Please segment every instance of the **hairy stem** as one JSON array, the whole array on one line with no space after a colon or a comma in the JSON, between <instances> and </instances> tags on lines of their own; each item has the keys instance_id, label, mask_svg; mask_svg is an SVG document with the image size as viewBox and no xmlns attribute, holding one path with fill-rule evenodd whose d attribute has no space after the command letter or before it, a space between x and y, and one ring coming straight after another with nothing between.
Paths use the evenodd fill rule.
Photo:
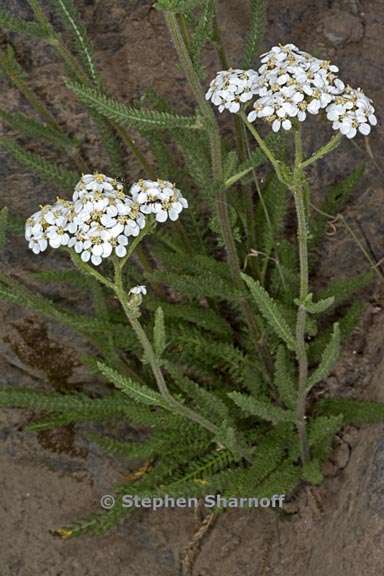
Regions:
<instances>
[{"instance_id":1,"label":"hairy stem","mask_svg":"<svg viewBox=\"0 0 384 576\"><path fill-rule=\"evenodd\" d=\"M221 138L215 115L207 102L198 76L195 70L178 23L177 17L169 12L165 12L165 19L176 49L182 66L201 114L205 120L210 142L212 166L212 174L216 192L215 197L216 210L227 254L227 259L235 285L241 290L243 289L240 264L230 222L224 181L222 157ZM251 306L246 298L242 297L240 303L245 318L252 337L257 344L259 338L259 332Z\"/></svg>"},{"instance_id":2,"label":"hairy stem","mask_svg":"<svg viewBox=\"0 0 384 576\"><path fill-rule=\"evenodd\" d=\"M174 408L177 413L188 418L214 434L218 431L216 426L199 414L180 403L172 396L165 381L159 361L149 340L139 320L129 304L129 298L123 287L122 273L120 262L115 263L115 280L113 288L129 322L144 350L145 356L151 367L159 392L167 403Z\"/></svg>"},{"instance_id":3,"label":"hairy stem","mask_svg":"<svg viewBox=\"0 0 384 576\"><path fill-rule=\"evenodd\" d=\"M260 148L264 154L271 163L273 167L278 178L282 183L287 184L286 177L285 179L282 170L282 163L275 158L274 154L267 145L256 129L253 124L249 122L245 113L241 111L240 115L245 125L255 139Z\"/></svg>"},{"instance_id":4,"label":"hairy stem","mask_svg":"<svg viewBox=\"0 0 384 576\"><path fill-rule=\"evenodd\" d=\"M309 452L306 429L306 405L308 370L308 362L305 338L306 312L304 301L308 294L309 286L308 251L308 236L306 212L304 192L305 188L304 183L304 174L302 168L302 142L300 128L298 127L295 133L295 168L291 190L294 196L297 219L297 233L299 250L300 270L300 303L298 309L296 325L296 352L299 369L298 394L296 408L296 424L299 436L302 463L305 464L308 460L309 456Z\"/></svg>"}]
</instances>

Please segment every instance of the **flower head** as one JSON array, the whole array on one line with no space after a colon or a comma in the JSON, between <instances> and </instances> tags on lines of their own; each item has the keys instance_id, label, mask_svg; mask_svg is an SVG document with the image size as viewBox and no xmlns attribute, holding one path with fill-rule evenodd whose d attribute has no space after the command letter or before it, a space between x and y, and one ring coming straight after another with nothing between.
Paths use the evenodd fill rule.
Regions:
<instances>
[{"instance_id":1,"label":"flower head","mask_svg":"<svg viewBox=\"0 0 384 576\"><path fill-rule=\"evenodd\" d=\"M122 190L123 188L122 184L111 178L103 174L99 173L93 174L87 174L83 175L76 187L75 192L83 190L91 191L96 192L102 192L116 190Z\"/></svg>"},{"instance_id":2,"label":"flower head","mask_svg":"<svg viewBox=\"0 0 384 576\"><path fill-rule=\"evenodd\" d=\"M259 76L254 70L250 70L230 69L230 70L218 72L214 80L211 82L210 87L206 95L206 99L211 101L215 106L218 106L220 113L226 109L233 113L239 112L242 104L251 100L256 95L259 83Z\"/></svg>"},{"instance_id":3,"label":"flower head","mask_svg":"<svg viewBox=\"0 0 384 576\"><path fill-rule=\"evenodd\" d=\"M358 131L362 134L366 136L371 132L371 126L376 126L377 120L372 102L360 89L354 89L348 86L343 94L337 97L333 103L327 109L327 117L332 123L333 130L338 130L349 139L354 138Z\"/></svg>"},{"instance_id":4,"label":"flower head","mask_svg":"<svg viewBox=\"0 0 384 576\"><path fill-rule=\"evenodd\" d=\"M248 121L253 122L258 118L263 118L270 122L274 131L278 131L282 127L288 131L292 126L291 118L297 118L298 121L305 121L307 113L317 114L334 100L337 95L342 93L345 87L343 82L335 76L339 69L327 61L318 59L300 50L293 43L282 46L274 47L268 52L262 55L261 60L262 64L258 71L260 75L260 87L258 91L258 96L253 105L253 109L248 115Z\"/></svg>"},{"instance_id":5,"label":"flower head","mask_svg":"<svg viewBox=\"0 0 384 576\"><path fill-rule=\"evenodd\" d=\"M52 205L45 205L39 211L35 213L26 221L25 230L25 237L28 242L28 246L35 254L39 254L47 249L48 245L54 248L68 245L70 238L76 227L72 220L73 214L71 203L61 199L57 199L56 203Z\"/></svg>"},{"instance_id":6,"label":"flower head","mask_svg":"<svg viewBox=\"0 0 384 576\"><path fill-rule=\"evenodd\" d=\"M122 183L101 174L83 176L77 185L73 197L73 203L74 221L77 226L76 232L69 242L69 247L73 247L76 252L81 255L81 259L85 262L91 261L95 265L100 265L102 261L113 253L120 257L124 257L127 253L128 237L134 235L128 226L128 222L132 219L131 200L124 195ZM145 226L145 221L140 224Z\"/></svg>"},{"instance_id":7,"label":"flower head","mask_svg":"<svg viewBox=\"0 0 384 576\"><path fill-rule=\"evenodd\" d=\"M183 209L188 207L188 203L176 186L170 182L162 180L153 181L151 180L140 180L132 186L130 193L134 202L137 203L142 214L153 214L157 222L165 222L168 218L173 221L176 221Z\"/></svg>"},{"instance_id":8,"label":"flower head","mask_svg":"<svg viewBox=\"0 0 384 576\"><path fill-rule=\"evenodd\" d=\"M59 200L53 205L46 205L28 219L25 228L25 236L29 246L36 255L50 247L55 248L67 246L79 254L84 262L90 262L97 266L113 254L121 258L127 256L127 247L130 237L139 235L146 224L146 215L153 214L157 222L164 222L168 219L176 221L183 209L188 207L188 203L174 184L161 180L154 181L143 180L133 185L129 195L124 194L123 185L116 180L102 174L98 173L93 175L89 174L82 177L75 188L72 201ZM142 295L145 287L139 287Z\"/></svg>"}]
</instances>

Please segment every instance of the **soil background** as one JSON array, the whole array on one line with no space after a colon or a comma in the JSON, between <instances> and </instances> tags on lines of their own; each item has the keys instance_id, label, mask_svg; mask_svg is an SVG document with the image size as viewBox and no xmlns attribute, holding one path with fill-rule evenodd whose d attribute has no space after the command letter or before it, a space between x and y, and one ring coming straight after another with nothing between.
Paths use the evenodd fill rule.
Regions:
<instances>
[{"instance_id":1,"label":"soil background","mask_svg":"<svg viewBox=\"0 0 384 576\"><path fill-rule=\"evenodd\" d=\"M97 509L100 495L111 492L112 483L122 481L130 471L127 464L105 456L76 429L35 435L23 431L32 415L5 409L0 416L0 528L0 576L178 576L184 551L202 520L194 511L139 512L129 516L120 527L104 537L62 541L51 532ZM364 429L347 429L340 438L332 460L327 467L325 485L300 491L280 515L267 511L232 511L221 515L202 541L191 572L195 576L288 576L301 575L322 576L377 576L384 572L384 448L383 425ZM266 45L291 42L340 66L344 78L353 85L359 85L374 100L380 121L384 111L383 71L384 1L378 0L268 0ZM98 63L111 93L126 101L141 97L145 89L152 88L168 98L183 112L191 107L190 97L160 14L145 0L75 0L95 45ZM71 333L32 314L0 302L0 363L3 384L51 389L99 386L81 366L80 357L85 345ZM319 163L311 178L316 192L350 172L355 162L364 157L367 172L344 215L356 222L376 260L384 256L384 197L382 173L384 134L381 120L367 147L362 136L352 143L344 143L335 154ZM369 302L362 322L351 338L339 364L324 387L324 391L354 397L384 400L383 318L383 288L379 280L362 297ZM62 123L81 133L91 170L105 167L106 159L101 155L92 125L60 81L63 71L49 48L11 34L10 38L39 95L45 98ZM59 192L21 168L0 149L1 204L25 218L41 203L52 201ZM350 275L368 268L366 260L347 234L340 228L324 243L319 281ZM249 17L247 0L219 0L220 16L232 64L237 65ZM40 269L41 261L31 258L21 238L11 240L0 263L20 275ZM0 106L10 110L27 109L26 103L4 78L0 78ZM2 6L27 19L31 17L24 0L2 0ZM306 143L310 149L328 138L321 128L306 133ZM207 54L208 77L218 68L214 55ZM129 158L133 180L139 170ZM55 263L47 256L44 265L48 268Z\"/></svg>"}]
</instances>

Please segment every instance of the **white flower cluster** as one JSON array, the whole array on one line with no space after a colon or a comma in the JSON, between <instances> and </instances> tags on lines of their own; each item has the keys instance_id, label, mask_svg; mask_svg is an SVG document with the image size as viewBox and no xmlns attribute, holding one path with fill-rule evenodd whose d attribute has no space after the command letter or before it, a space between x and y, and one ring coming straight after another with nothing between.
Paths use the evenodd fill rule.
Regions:
<instances>
[{"instance_id":1,"label":"white flower cluster","mask_svg":"<svg viewBox=\"0 0 384 576\"><path fill-rule=\"evenodd\" d=\"M276 46L261 56L261 65L258 71L231 70L218 73L205 97L222 110L227 109L234 113L240 112L241 104L253 100L253 109L248 114L248 121L253 122L260 117L270 123L273 131L278 132L281 128L291 130L293 118L303 123L308 113L315 115L324 109L334 128L351 139L359 131L365 135L369 134L370 126L374 126L377 122L373 105L360 89L355 90L348 86L337 76L339 69L327 61L316 58L305 52L300 50L293 43L282 46Z\"/></svg>"},{"instance_id":2,"label":"white flower cluster","mask_svg":"<svg viewBox=\"0 0 384 576\"><path fill-rule=\"evenodd\" d=\"M364 135L369 135L372 126L376 126L377 120L375 114L375 110L370 99L359 89L354 89L348 86L343 94L335 98L335 100L327 109L327 117L332 123L333 129L338 130L348 138L352 138L357 135L357 130Z\"/></svg>"},{"instance_id":3,"label":"white flower cluster","mask_svg":"<svg viewBox=\"0 0 384 576\"><path fill-rule=\"evenodd\" d=\"M188 203L179 190L171 182L160 180L155 181L147 180L141 180L132 186L130 193L134 202L139 206L142 214L154 214L156 221L162 223L169 219L175 222L184 208L188 208Z\"/></svg>"},{"instance_id":4,"label":"white flower cluster","mask_svg":"<svg viewBox=\"0 0 384 576\"><path fill-rule=\"evenodd\" d=\"M36 254L45 251L48 246L55 248L67 246L79 254L84 262L90 261L96 266L114 253L121 258L127 254L127 247L130 237L138 236L146 224L146 215L154 214L156 221L164 222L168 219L175 221L184 208L188 207L187 201L172 183L160 180L156 181L142 180L133 185L128 195L124 194L123 185L117 181L102 174L83 175L75 189L72 201L57 199L56 204L44 206L27 220L25 228L25 237L30 248Z\"/></svg>"},{"instance_id":5,"label":"white flower cluster","mask_svg":"<svg viewBox=\"0 0 384 576\"><path fill-rule=\"evenodd\" d=\"M220 113L227 109L232 113L240 112L241 104L249 101L256 95L259 85L259 74L253 70L244 71L239 69L229 69L231 70L218 72L215 79L211 82L210 87L206 95L206 100L211 100L214 105L218 106Z\"/></svg>"}]
</instances>

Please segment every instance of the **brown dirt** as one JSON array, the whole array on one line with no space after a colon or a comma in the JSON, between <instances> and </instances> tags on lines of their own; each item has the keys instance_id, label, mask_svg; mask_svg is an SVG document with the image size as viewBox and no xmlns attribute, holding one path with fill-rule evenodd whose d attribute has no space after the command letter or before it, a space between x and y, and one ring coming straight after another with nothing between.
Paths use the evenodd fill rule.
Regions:
<instances>
[{"instance_id":1,"label":"brown dirt","mask_svg":"<svg viewBox=\"0 0 384 576\"><path fill-rule=\"evenodd\" d=\"M22 431L31 416L6 409L1 416L0 484L3 496L0 507L0 522L3 527L0 548L0 576L123 576L177 576L183 551L201 522L193 511L143 512L130 516L122 526L103 538L61 542L50 531L96 509L100 496L129 473L129 465L107 457L85 441L76 429L57 436L36 436ZM230 512L221 516L202 541L192 572L194 576L262 576L329 575L376 576L384 571L383 533L384 529L384 446L381 426L361 430L349 429L342 435L322 488L302 490L280 516L268 511ZM382 0L269 0L267 44L289 41L338 63L349 82L360 85L375 101L380 118L384 108L384 95L382 90L384 5ZM124 100L139 98L145 88L153 87L184 111L192 105L160 14L150 9L151 1L113 0L77 0L97 48L97 59L110 90ZM88 374L80 367L79 352L84 347L70 332L1 303L1 330L0 363L5 384L51 388L94 386ZM384 131L380 125L370 141L375 162L365 152L362 138L357 143L359 150L345 143L332 158L323 161L312 175L316 190L350 171L352 163L364 153L367 163L367 176L344 215L360 224L377 259L383 256L382 239L384 228L382 162ZM338 367L326 385L334 393L384 401L382 383L384 368L382 353L383 295L378 283L360 328L353 335ZM101 168L105 160L99 156L97 143L85 114L64 89L58 89L57 78L61 73L51 52L41 46L22 42L14 35L15 48L30 72L37 90L73 131L82 130L90 167ZM23 170L1 152L2 203L25 218L38 204L52 200L58 192ZM341 227L324 248L322 279L346 275L365 269L367 262ZM225 38L233 61L236 65L248 18L247 1L219 1ZM3 265L27 272L38 270L41 261L30 258L21 239L11 243L2 259ZM12 110L26 104L1 78L0 104ZM20 14L29 15L23 1L4 0L4 6ZM310 148L325 136L320 129L305 135ZM206 64L211 71L216 67L215 59L209 55ZM134 162L128 157L132 178L138 172ZM54 265L47 256L44 266Z\"/></svg>"}]
</instances>

